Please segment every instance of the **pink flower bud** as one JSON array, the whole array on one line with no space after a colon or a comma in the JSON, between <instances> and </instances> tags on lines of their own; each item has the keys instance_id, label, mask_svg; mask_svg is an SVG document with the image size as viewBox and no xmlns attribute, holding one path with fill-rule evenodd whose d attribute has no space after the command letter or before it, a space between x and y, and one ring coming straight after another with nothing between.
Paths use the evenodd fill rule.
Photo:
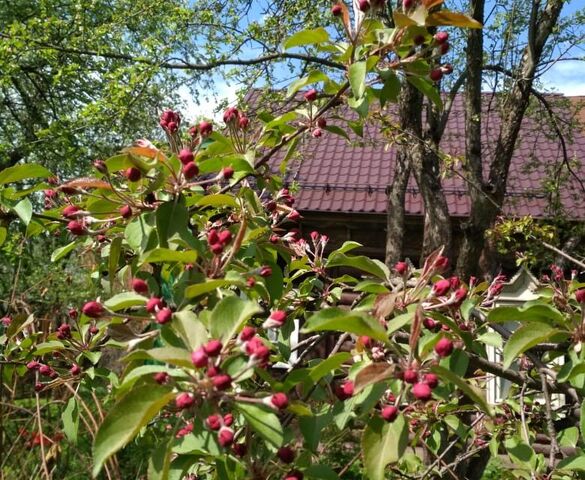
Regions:
<instances>
[{"instance_id":1,"label":"pink flower bud","mask_svg":"<svg viewBox=\"0 0 585 480\"><path fill-rule=\"evenodd\" d=\"M370 5L369 0L359 0L358 2L358 6L359 10L363 12L367 12L370 8Z\"/></svg>"},{"instance_id":2,"label":"pink flower bud","mask_svg":"<svg viewBox=\"0 0 585 480\"><path fill-rule=\"evenodd\" d=\"M131 207L128 205L122 205L124 206L120 207L119 212L122 217L122 218L127 219L131 217L133 212L132 211Z\"/></svg>"},{"instance_id":3,"label":"pink flower bud","mask_svg":"<svg viewBox=\"0 0 585 480\"><path fill-rule=\"evenodd\" d=\"M272 275L272 270L270 266L263 266L260 268L259 275L262 277L268 277Z\"/></svg>"},{"instance_id":4,"label":"pink flower bud","mask_svg":"<svg viewBox=\"0 0 585 480\"><path fill-rule=\"evenodd\" d=\"M223 117L224 123L228 124L234 122L239 116L239 112L237 108L235 107L230 107L225 110Z\"/></svg>"},{"instance_id":5,"label":"pink flower bud","mask_svg":"<svg viewBox=\"0 0 585 480\"><path fill-rule=\"evenodd\" d=\"M164 307L156 313L155 319L156 323L161 324L165 324L171 321L173 313L171 309L167 307Z\"/></svg>"},{"instance_id":6,"label":"pink flower bud","mask_svg":"<svg viewBox=\"0 0 585 480\"><path fill-rule=\"evenodd\" d=\"M233 424L234 420L234 418L232 414L230 413L228 413L223 416L223 422L225 426L229 427Z\"/></svg>"},{"instance_id":7,"label":"pink flower bud","mask_svg":"<svg viewBox=\"0 0 585 480\"><path fill-rule=\"evenodd\" d=\"M207 235L207 240L209 245L220 243L219 238L218 231L215 229L210 229Z\"/></svg>"},{"instance_id":8,"label":"pink flower bud","mask_svg":"<svg viewBox=\"0 0 585 480\"><path fill-rule=\"evenodd\" d=\"M423 325L429 330L433 331L438 329L441 325L433 319L429 317L425 317L423 321Z\"/></svg>"},{"instance_id":9,"label":"pink flower bud","mask_svg":"<svg viewBox=\"0 0 585 480\"><path fill-rule=\"evenodd\" d=\"M34 360L29 362L26 365L27 369L32 370L37 370L40 368L41 364L37 361Z\"/></svg>"},{"instance_id":10,"label":"pink flower bud","mask_svg":"<svg viewBox=\"0 0 585 480\"><path fill-rule=\"evenodd\" d=\"M226 167L224 167L222 171L222 175L224 179L228 180L232 178L234 173L234 169L232 167L228 166Z\"/></svg>"},{"instance_id":11,"label":"pink flower bud","mask_svg":"<svg viewBox=\"0 0 585 480\"><path fill-rule=\"evenodd\" d=\"M438 385L438 376L432 373L426 373L424 376L424 383L425 383L432 389L436 388Z\"/></svg>"},{"instance_id":12,"label":"pink flower bud","mask_svg":"<svg viewBox=\"0 0 585 480\"><path fill-rule=\"evenodd\" d=\"M239 443L237 444L233 444L232 449L235 455L240 458L244 457L247 453L247 448L245 444L243 443Z\"/></svg>"},{"instance_id":13,"label":"pink flower bud","mask_svg":"<svg viewBox=\"0 0 585 480\"><path fill-rule=\"evenodd\" d=\"M455 295L455 303L456 305L460 305L466 298L468 293L467 289L465 287L461 287L456 290Z\"/></svg>"},{"instance_id":14,"label":"pink flower bud","mask_svg":"<svg viewBox=\"0 0 585 480\"><path fill-rule=\"evenodd\" d=\"M93 325L89 327L88 331L90 335L97 335L95 334L99 333L99 328L97 326Z\"/></svg>"},{"instance_id":15,"label":"pink flower bud","mask_svg":"<svg viewBox=\"0 0 585 480\"><path fill-rule=\"evenodd\" d=\"M199 123L199 130L200 134L202 137L206 137L210 135L211 134L213 130L213 124L209 122L204 120Z\"/></svg>"},{"instance_id":16,"label":"pink flower bud","mask_svg":"<svg viewBox=\"0 0 585 480\"><path fill-rule=\"evenodd\" d=\"M254 287L256 283L256 279L255 281L254 277L248 277L246 281L246 285L250 288Z\"/></svg>"},{"instance_id":17,"label":"pink flower bud","mask_svg":"<svg viewBox=\"0 0 585 480\"><path fill-rule=\"evenodd\" d=\"M268 397L268 405L278 410L282 410L288 407L289 401L288 397L285 393L279 392Z\"/></svg>"},{"instance_id":18,"label":"pink flower bud","mask_svg":"<svg viewBox=\"0 0 585 480\"><path fill-rule=\"evenodd\" d=\"M222 391L227 389L231 386L232 380L232 379L229 375L225 374L218 374L212 378L212 383L215 388Z\"/></svg>"},{"instance_id":19,"label":"pink flower bud","mask_svg":"<svg viewBox=\"0 0 585 480\"><path fill-rule=\"evenodd\" d=\"M246 116L242 115L239 119L238 121L238 125L240 129L244 130L248 128L249 124L249 118Z\"/></svg>"},{"instance_id":20,"label":"pink flower bud","mask_svg":"<svg viewBox=\"0 0 585 480\"><path fill-rule=\"evenodd\" d=\"M102 160L95 160L93 164L94 168L100 173L104 174L104 175L108 173L108 171L106 163Z\"/></svg>"},{"instance_id":21,"label":"pink flower bud","mask_svg":"<svg viewBox=\"0 0 585 480\"><path fill-rule=\"evenodd\" d=\"M283 463L288 464L294 462L295 456L295 452L292 448L287 446L283 446L277 450L277 456Z\"/></svg>"},{"instance_id":22,"label":"pink flower bud","mask_svg":"<svg viewBox=\"0 0 585 480\"><path fill-rule=\"evenodd\" d=\"M382 409L381 414L382 418L386 421L390 423L396 420L396 419L398 415L399 411L397 407L392 405L387 405Z\"/></svg>"},{"instance_id":23,"label":"pink flower bud","mask_svg":"<svg viewBox=\"0 0 585 480\"><path fill-rule=\"evenodd\" d=\"M234 432L231 428L223 426L220 430L218 434L218 441L221 446L224 447L230 446L233 442L234 436Z\"/></svg>"},{"instance_id":24,"label":"pink flower bud","mask_svg":"<svg viewBox=\"0 0 585 480\"><path fill-rule=\"evenodd\" d=\"M47 376L51 376L53 372L53 370L50 366L43 364L41 364L38 370L41 375Z\"/></svg>"},{"instance_id":25,"label":"pink flower bud","mask_svg":"<svg viewBox=\"0 0 585 480\"><path fill-rule=\"evenodd\" d=\"M187 409L194 405L195 400L194 395L191 393L183 392L179 394L178 394L175 400L176 407L180 409Z\"/></svg>"},{"instance_id":26,"label":"pink flower bud","mask_svg":"<svg viewBox=\"0 0 585 480\"><path fill-rule=\"evenodd\" d=\"M80 374L81 373L81 369L79 365L75 364L74 363L70 369L70 373L75 376Z\"/></svg>"},{"instance_id":27,"label":"pink flower bud","mask_svg":"<svg viewBox=\"0 0 585 480\"><path fill-rule=\"evenodd\" d=\"M186 179L189 180L193 178L198 175L199 171L198 166L194 163L196 162L190 162L182 166L182 172Z\"/></svg>"},{"instance_id":28,"label":"pink flower bud","mask_svg":"<svg viewBox=\"0 0 585 480\"><path fill-rule=\"evenodd\" d=\"M408 272L408 265L406 262L400 261L395 264L394 268L399 275L403 275Z\"/></svg>"},{"instance_id":29,"label":"pink flower bud","mask_svg":"<svg viewBox=\"0 0 585 480\"><path fill-rule=\"evenodd\" d=\"M335 393L339 400L343 401L347 399L352 397L354 393L354 384L351 380L346 380L343 384L336 386Z\"/></svg>"},{"instance_id":30,"label":"pink flower bud","mask_svg":"<svg viewBox=\"0 0 585 480\"><path fill-rule=\"evenodd\" d=\"M76 214L80 210L77 206L73 205L67 205L62 211L62 213L63 217L71 219L71 218L75 218Z\"/></svg>"},{"instance_id":31,"label":"pink flower bud","mask_svg":"<svg viewBox=\"0 0 585 480\"><path fill-rule=\"evenodd\" d=\"M85 304L82 309L83 314L91 318L97 318L101 317L104 313L104 308L99 302L95 301L90 301Z\"/></svg>"},{"instance_id":32,"label":"pink flower bud","mask_svg":"<svg viewBox=\"0 0 585 480\"><path fill-rule=\"evenodd\" d=\"M137 293L142 294L146 294L149 290L147 282L145 280L138 278L134 278L131 283L132 289Z\"/></svg>"},{"instance_id":33,"label":"pink flower bud","mask_svg":"<svg viewBox=\"0 0 585 480\"><path fill-rule=\"evenodd\" d=\"M159 372L155 374L154 374L153 378L156 383L161 384L161 385L166 383L167 382L169 378L169 374L165 372Z\"/></svg>"},{"instance_id":34,"label":"pink flower bud","mask_svg":"<svg viewBox=\"0 0 585 480\"><path fill-rule=\"evenodd\" d=\"M79 236L87 234L87 230L83 224L77 221L73 220L67 224L67 229L74 235Z\"/></svg>"},{"instance_id":35,"label":"pink flower bud","mask_svg":"<svg viewBox=\"0 0 585 480\"><path fill-rule=\"evenodd\" d=\"M407 383L414 384L418 382L418 374L415 370L411 369L406 369L408 370L404 371L403 380Z\"/></svg>"},{"instance_id":36,"label":"pink flower bud","mask_svg":"<svg viewBox=\"0 0 585 480\"><path fill-rule=\"evenodd\" d=\"M302 480L304 479L304 475L300 471L296 470L293 470L289 472L283 477L283 480Z\"/></svg>"},{"instance_id":37,"label":"pink flower bud","mask_svg":"<svg viewBox=\"0 0 585 480\"><path fill-rule=\"evenodd\" d=\"M304 93L304 99L309 102L312 102L316 100L317 98L317 90L315 89L311 89Z\"/></svg>"},{"instance_id":38,"label":"pink flower bud","mask_svg":"<svg viewBox=\"0 0 585 480\"><path fill-rule=\"evenodd\" d=\"M71 338L71 328L69 324L63 324L58 327L57 332L57 338L62 339L60 340Z\"/></svg>"},{"instance_id":39,"label":"pink flower bud","mask_svg":"<svg viewBox=\"0 0 585 480\"><path fill-rule=\"evenodd\" d=\"M130 167L124 171L124 176L131 182L136 182L140 180L142 175L141 171L138 169L134 167Z\"/></svg>"},{"instance_id":40,"label":"pink flower bud","mask_svg":"<svg viewBox=\"0 0 585 480\"><path fill-rule=\"evenodd\" d=\"M215 357L219 355L223 347L222 343L218 340L214 339L212 339L203 346L203 348L206 354L210 357Z\"/></svg>"},{"instance_id":41,"label":"pink flower bud","mask_svg":"<svg viewBox=\"0 0 585 480\"><path fill-rule=\"evenodd\" d=\"M186 165L194 161L194 156L193 152L189 149L185 148L180 151L178 157L180 161L183 165Z\"/></svg>"},{"instance_id":42,"label":"pink flower bud","mask_svg":"<svg viewBox=\"0 0 585 480\"><path fill-rule=\"evenodd\" d=\"M147 302L146 307L146 311L149 313L155 313L162 309L164 307L164 303L163 300L157 297L151 297Z\"/></svg>"},{"instance_id":43,"label":"pink flower bud","mask_svg":"<svg viewBox=\"0 0 585 480\"><path fill-rule=\"evenodd\" d=\"M575 297L578 303L585 304L585 288L584 288L577 290L575 293Z\"/></svg>"},{"instance_id":44,"label":"pink flower bud","mask_svg":"<svg viewBox=\"0 0 585 480\"><path fill-rule=\"evenodd\" d=\"M316 128L311 132L311 136L315 138L319 138L321 137L323 133L321 129L320 128Z\"/></svg>"},{"instance_id":45,"label":"pink flower bud","mask_svg":"<svg viewBox=\"0 0 585 480\"><path fill-rule=\"evenodd\" d=\"M256 333L256 329L250 326L245 326L240 333L239 336L240 341L245 342L250 340L254 337Z\"/></svg>"},{"instance_id":46,"label":"pink flower bud","mask_svg":"<svg viewBox=\"0 0 585 480\"><path fill-rule=\"evenodd\" d=\"M293 209L287 216L286 218L290 220L295 222L301 219L301 217L300 213L296 210Z\"/></svg>"},{"instance_id":47,"label":"pink flower bud","mask_svg":"<svg viewBox=\"0 0 585 480\"><path fill-rule=\"evenodd\" d=\"M416 383L412 388L412 392L413 396L419 400L425 401L429 400L432 396L432 391L429 385L425 383Z\"/></svg>"},{"instance_id":48,"label":"pink flower bud","mask_svg":"<svg viewBox=\"0 0 585 480\"><path fill-rule=\"evenodd\" d=\"M434 35L434 39L436 43L440 45L446 43L449 37L449 34L445 31L439 31Z\"/></svg>"},{"instance_id":49,"label":"pink flower bud","mask_svg":"<svg viewBox=\"0 0 585 480\"><path fill-rule=\"evenodd\" d=\"M209 415L206 419L205 422L208 428L213 431L217 431L221 428L222 424L222 420L220 416L216 414L211 414L213 415Z\"/></svg>"},{"instance_id":50,"label":"pink flower bud","mask_svg":"<svg viewBox=\"0 0 585 480\"><path fill-rule=\"evenodd\" d=\"M215 243L217 244L210 245L210 250L216 255L220 255L223 251L224 246L220 243Z\"/></svg>"},{"instance_id":51,"label":"pink flower bud","mask_svg":"<svg viewBox=\"0 0 585 480\"><path fill-rule=\"evenodd\" d=\"M435 260L434 267L440 271L446 270L448 268L449 264L449 260L448 258L443 256L440 256Z\"/></svg>"},{"instance_id":52,"label":"pink flower bud","mask_svg":"<svg viewBox=\"0 0 585 480\"><path fill-rule=\"evenodd\" d=\"M193 363L195 367L200 368L207 366L209 360L208 356L202 346L196 350L192 352L191 357L192 363Z\"/></svg>"},{"instance_id":53,"label":"pink flower bud","mask_svg":"<svg viewBox=\"0 0 585 480\"><path fill-rule=\"evenodd\" d=\"M453 343L450 339L443 337L436 344L434 348L435 352L441 357L445 357L449 356L452 352L454 347Z\"/></svg>"},{"instance_id":54,"label":"pink flower bud","mask_svg":"<svg viewBox=\"0 0 585 480\"><path fill-rule=\"evenodd\" d=\"M340 4L336 4L332 6L331 11L332 15L336 17L337 17L341 16L343 11L341 6Z\"/></svg>"},{"instance_id":55,"label":"pink flower bud","mask_svg":"<svg viewBox=\"0 0 585 480\"><path fill-rule=\"evenodd\" d=\"M429 77L432 81L437 82L441 80L443 76L443 73L441 69L439 68L435 68L437 69L434 69L430 72Z\"/></svg>"},{"instance_id":56,"label":"pink flower bud","mask_svg":"<svg viewBox=\"0 0 585 480\"><path fill-rule=\"evenodd\" d=\"M232 233L228 230L223 230L223 231L219 233L219 242L224 246L230 243L232 239Z\"/></svg>"},{"instance_id":57,"label":"pink flower bud","mask_svg":"<svg viewBox=\"0 0 585 480\"><path fill-rule=\"evenodd\" d=\"M280 328L286 321L286 312L281 310L277 310L272 312L268 319L262 324L263 328Z\"/></svg>"},{"instance_id":58,"label":"pink flower bud","mask_svg":"<svg viewBox=\"0 0 585 480\"><path fill-rule=\"evenodd\" d=\"M445 279L443 279L438 281L433 285L431 293L435 295L436 296L443 296L448 293L451 287L450 284L449 280Z\"/></svg>"},{"instance_id":59,"label":"pink flower bud","mask_svg":"<svg viewBox=\"0 0 585 480\"><path fill-rule=\"evenodd\" d=\"M5 316L0 320L3 326L8 327L11 325L12 321L11 317L7 316Z\"/></svg>"},{"instance_id":60,"label":"pink flower bud","mask_svg":"<svg viewBox=\"0 0 585 480\"><path fill-rule=\"evenodd\" d=\"M449 51L450 45L447 41L439 46L439 51L440 55L444 55Z\"/></svg>"}]
</instances>

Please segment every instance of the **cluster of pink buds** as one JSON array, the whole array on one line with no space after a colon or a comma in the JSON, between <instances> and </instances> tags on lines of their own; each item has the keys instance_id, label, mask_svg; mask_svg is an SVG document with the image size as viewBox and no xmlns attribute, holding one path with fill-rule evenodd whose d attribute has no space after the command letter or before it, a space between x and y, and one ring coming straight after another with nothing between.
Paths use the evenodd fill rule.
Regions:
<instances>
[{"instance_id":1,"label":"cluster of pink buds","mask_svg":"<svg viewBox=\"0 0 585 480\"><path fill-rule=\"evenodd\" d=\"M162 113L160 119L159 124L167 133L171 134L177 132L179 128L181 120L180 116L178 113L171 110L167 110Z\"/></svg>"},{"instance_id":2,"label":"cluster of pink buds","mask_svg":"<svg viewBox=\"0 0 585 480\"><path fill-rule=\"evenodd\" d=\"M207 241L211 251L216 255L220 255L223 251L226 246L232 241L232 233L227 229L219 231L216 228L209 230L207 237Z\"/></svg>"},{"instance_id":3,"label":"cluster of pink buds","mask_svg":"<svg viewBox=\"0 0 585 480\"><path fill-rule=\"evenodd\" d=\"M198 167L194 160L194 154L191 149L187 148L183 148L179 153L178 157L182 165L182 172L186 179L189 180L198 175L199 171Z\"/></svg>"},{"instance_id":4,"label":"cluster of pink buds","mask_svg":"<svg viewBox=\"0 0 585 480\"><path fill-rule=\"evenodd\" d=\"M499 273L492 281L488 288L487 293L486 299L484 303L493 301L497 297L499 296L503 289L504 283L507 279L505 275Z\"/></svg>"},{"instance_id":5,"label":"cluster of pink buds","mask_svg":"<svg viewBox=\"0 0 585 480\"><path fill-rule=\"evenodd\" d=\"M270 356L270 351L261 338L256 335L256 329L250 326L245 326L240 333L238 337L237 342L240 346L242 352L249 357L248 364L251 365L256 365L264 367L268 364Z\"/></svg>"},{"instance_id":6,"label":"cluster of pink buds","mask_svg":"<svg viewBox=\"0 0 585 480\"><path fill-rule=\"evenodd\" d=\"M161 298L153 296L147 301L146 306L146 311L154 316L155 322L159 324L166 324L172 320L173 311L169 308Z\"/></svg>"},{"instance_id":7,"label":"cluster of pink buds","mask_svg":"<svg viewBox=\"0 0 585 480\"><path fill-rule=\"evenodd\" d=\"M200 136L202 138L207 138L213 131L213 124L205 120L201 120L198 125L190 127L188 131L189 135L194 139Z\"/></svg>"},{"instance_id":8,"label":"cluster of pink buds","mask_svg":"<svg viewBox=\"0 0 585 480\"><path fill-rule=\"evenodd\" d=\"M355 387L354 382L350 380L346 380L341 384L336 386L335 390L335 394L339 400L343 401L351 398L354 394Z\"/></svg>"},{"instance_id":9,"label":"cluster of pink buds","mask_svg":"<svg viewBox=\"0 0 585 480\"><path fill-rule=\"evenodd\" d=\"M244 113L240 111L235 107L229 107L224 111L223 118L224 123L229 127L244 130L248 128L250 121L248 117Z\"/></svg>"},{"instance_id":10,"label":"cluster of pink buds","mask_svg":"<svg viewBox=\"0 0 585 480\"><path fill-rule=\"evenodd\" d=\"M71 337L71 327L69 324L65 323L63 324L62 324L57 328L56 335L59 340L70 339Z\"/></svg>"}]
</instances>

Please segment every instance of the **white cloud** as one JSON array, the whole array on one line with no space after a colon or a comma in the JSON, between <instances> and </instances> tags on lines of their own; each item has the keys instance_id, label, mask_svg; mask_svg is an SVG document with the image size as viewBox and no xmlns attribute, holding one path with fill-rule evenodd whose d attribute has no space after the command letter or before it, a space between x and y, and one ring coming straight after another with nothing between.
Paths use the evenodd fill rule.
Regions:
<instances>
[{"instance_id":1,"label":"white cloud","mask_svg":"<svg viewBox=\"0 0 585 480\"><path fill-rule=\"evenodd\" d=\"M224 81L217 81L211 88L211 92L207 94L200 93L198 100L192 96L187 85L180 87L179 94L182 99L185 103L185 107L182 109L183 117L191 122L202 117L217 121L221 120L222 112L215 113L216 108L223 102L227 101L228 104L233 104L236 100L236 94L238 87L234 85L229 85Z\"/></svg>"},{"instance_id":2,"label":"white cloud","mask_svg":"<svg viewBox=\"0 0 585 480\"><path fill-rule=\"evenodd\" d=\"M585 95L585 61L560 61L552 66L541 78L542 84L546 87L560 93L570 96Z\"/></svg>"}]
</instances>

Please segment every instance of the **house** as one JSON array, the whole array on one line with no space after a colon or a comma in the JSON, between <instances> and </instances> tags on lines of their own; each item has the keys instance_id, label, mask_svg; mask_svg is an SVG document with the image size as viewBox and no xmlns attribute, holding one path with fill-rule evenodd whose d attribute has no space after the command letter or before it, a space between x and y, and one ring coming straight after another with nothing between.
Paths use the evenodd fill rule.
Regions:
<instances>
[{"instance_id":1,"label":"house","mask_svg":"<svg viewBox=\"0 0 585 480\"><path fill-rule=\"evenodd\" d=\"M384 258L387 200L387 187L391 183L396 157L396 147L392 137L381 133L380 125L372 122L365 126L362 139L354 134L338 117L348 120L356 120L356 114L347 107L340 107L328 117L328 124L341 126L350 133L350 142L341 136L328 132L317 138L306 135L301 142L298 156L289 160L284 178L286 184L299 186L295 205L304 217L302 228L305 233L315 230L328 233L334 246L352 239L364 245L361 253L380 259ZM567 152L571 169L565 165L560 142L554 134L546 114L535 106L526 115L520 133L517 148L511 163L504 213L510 216L530 216L540 219L551 218L551 199L547 186L560 175L562 182L560 197L564 212L567 218L577 221L585 219L585 131L583 127L572 128L567 136ZM411 177L406 194L406 223L404 254L416 263L422 246L424 206L417 185ZM465 157L464 99L462 95L455 98L440 148L456 164L455 172L462 173L460 163ZM446 170L442 181L453 223L455 247L462 236L460 225L469 215L470 207L467 184L460 176ZM483 144L485 156L489 158L499 129L498 96L486 93L483 99ZM577 111L577 116L569 115L571 104L566 97L552 95L547 98L556 106L566 124L574 123L585 110ZM252 94L251 104L266 105Z\"/></svg>"}]
</instances>

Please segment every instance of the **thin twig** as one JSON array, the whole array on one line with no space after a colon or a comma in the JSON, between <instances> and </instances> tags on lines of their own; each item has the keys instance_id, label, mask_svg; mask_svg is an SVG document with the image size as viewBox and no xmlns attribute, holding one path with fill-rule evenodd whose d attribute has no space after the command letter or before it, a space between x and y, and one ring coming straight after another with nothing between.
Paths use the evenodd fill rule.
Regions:
<instances>
[{"instance_id":1,"label":"thin twig","mask_svg":"<svg viewBox=\"0 0 585 480\"><path fill-rule=\"evenodd\" d=\"M550 393L548 388L548 384L545 372L539 371L542 383L542 388L545 404L546 423L548 434L550 438L550 443L551 449L549 455L548 467L549 471L553 471L555 464L555 459L556 455L559 451L556 432L552 416L551 398Z\"/></svg>"},{"instance_id":2,"label":"thin twig","mask_svg":"<svg viewBox=\"0 0 585 480\"><path fill-rule=\"evenodd\" d=\"M36 411L38 428L38 432L40 436L41 463L43 471L47 480L51 478L46 461L45 450L44 445L45 439L42 428L39 393L35 391L36 407Z\"/></svg>"}]
</instances>

